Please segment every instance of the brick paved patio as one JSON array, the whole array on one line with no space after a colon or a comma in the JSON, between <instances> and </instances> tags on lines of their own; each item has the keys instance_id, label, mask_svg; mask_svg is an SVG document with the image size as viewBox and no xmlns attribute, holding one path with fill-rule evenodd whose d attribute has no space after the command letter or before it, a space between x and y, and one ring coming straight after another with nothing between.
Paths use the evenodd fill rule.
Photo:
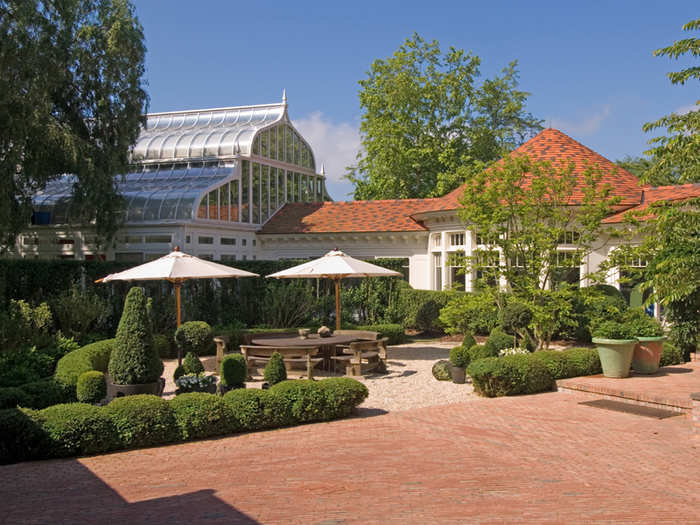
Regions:
<instances>
[{"instance_id":1,"label":"brick paved patio","mask_svg":"<svg viewBox=\"0 0 700 525\"><path fill-rule=\"evenodd\" d=\"M571 522L698 523L700 518L700 442L693 440L690 421L681 416L661 420L578 405L588 395L548 393L534 396L477 400L469 403L420 409L151 449L131 451L75 460L57 460L0 467L0 523L256 523L483 523L506 522L556 523Z\"/></svg>"}]
</instances>

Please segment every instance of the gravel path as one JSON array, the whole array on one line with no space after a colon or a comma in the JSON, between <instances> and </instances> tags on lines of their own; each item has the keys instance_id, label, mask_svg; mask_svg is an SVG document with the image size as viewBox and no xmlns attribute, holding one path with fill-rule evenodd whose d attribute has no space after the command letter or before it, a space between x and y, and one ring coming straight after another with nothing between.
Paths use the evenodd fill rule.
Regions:
<instances>
[{"instance_id":1,"label":"gravel path","mask_svg":"<svg viewBox=\"0 0 700 525\"><path fill-rule=\"evenodd\" d=\"M476 398L471 384L455 384L450 381L436 381L432 375L432 366L438 359L448 359L450 350L456 343L435 342L431 341L392 346L388 348L387 374L373 374L356 378L368 386L369 396L360 407L360 415L369 415L377 413L390 412L469 401ZM175 387L172 376L176 366L176 360L164 360L166 383L164 397L174 396ZM201 358L208 373L216 370L214 356ZM262 380L245 383L248 388L261 388ZM316 377L321 378L329 375L321 371L315 372Z\"/></svg>"}]
</instances>

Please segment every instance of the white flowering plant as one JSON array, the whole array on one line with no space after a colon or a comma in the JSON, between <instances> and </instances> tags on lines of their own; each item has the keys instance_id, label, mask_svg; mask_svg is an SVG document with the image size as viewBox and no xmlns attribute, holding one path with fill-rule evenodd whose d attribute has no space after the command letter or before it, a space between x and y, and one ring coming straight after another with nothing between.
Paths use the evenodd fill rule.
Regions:
<instances>
[{"instance_id":1,"label":"white flowering plant","mask_svg":"<svg viewBox=\"0 0 700 525\"><path fill-rule=\"evenodd\" d=\"M511 355L528 354L530 353L527 349L518 347L513 347L511 348L507 348L500 350L499 355L499 357L507 356Z\"/></svg>"},{"instance_id":2,"label":"white flowering plant","mask_svg":"<svg viewBox=\"0 0 700 525\"><path fill-rule=\"evenodd\" d=\"M178 388L178 393L201 392L206 392L212 389L212 387L216 385L216 377L212 375L207 376L203 374L186 374L175 380L175 383Z\"/></svg>"}]
</instances>

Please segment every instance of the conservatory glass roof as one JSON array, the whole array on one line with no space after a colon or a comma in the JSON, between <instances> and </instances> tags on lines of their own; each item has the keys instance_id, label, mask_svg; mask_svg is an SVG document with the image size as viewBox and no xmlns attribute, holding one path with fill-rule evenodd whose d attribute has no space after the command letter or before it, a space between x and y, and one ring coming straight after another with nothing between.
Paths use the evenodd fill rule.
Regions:
<instances>
[{"instance_id":1,"label":"conservatory glass roof","mask_svg":"<svg viewBox=\"0 0 700 525\"><path fill-rule=\"evenodd\" d=\"M257 131L285 119L286 109L286 99L282 102L274 104L148 114L145 128L141 132L132 153L132 160L136 162L187 160L192 159L231 157L238 154L249 155L253 139Z\"/></svg>"},{"instance_id":2,"label":"conservatory glass roof","mask_svg":"<svg viewBox=\"0 0 700 525\"><path fill-rule=\"evenodd\" d=\"M199 198L209 190L234 178L236 162L232 161L222 165L203 165L198 167L176 166L167 166L159 167L144 166L139 170L117 178L117 190L126 199L125 221L130 223L146 221L194 219ZM69 222L72 187L76 179L71 175L65 175L59 179L50 182L43 191L37 193L33 198L36 224L59 224Z\"/></svg>"}]
</instances>

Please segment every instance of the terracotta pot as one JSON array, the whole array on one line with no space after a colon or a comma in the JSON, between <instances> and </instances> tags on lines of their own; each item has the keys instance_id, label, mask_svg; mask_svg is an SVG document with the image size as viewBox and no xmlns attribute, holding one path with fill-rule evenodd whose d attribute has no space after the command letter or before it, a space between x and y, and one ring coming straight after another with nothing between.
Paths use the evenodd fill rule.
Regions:
<instances>
[{"instance_id":1,"label":"terracotta pot","mask_svg":"<svg viewBox=\"0 0 700 525\"><path fill-rule=\"evenodd\" d=\"M635 339L623 340L615 339L593 338L593 343L597 345L597 350L599 355L604 377L624 378L629 376L632 357L635 345L638 341Z\"/></svg>"},{"instance_id":2,"label":"terracotta pot","mask_svg":"<svg viewBox=\"0 0 700 525\"><path fill-rule=\"evenodd\" d=\"M638 341L634 349L631 367L634 371L641 374L652 374L658 371L663 348L663 344L666 339L663 335L658 337L637 337Z\"/></svg>"}]
</instances>

